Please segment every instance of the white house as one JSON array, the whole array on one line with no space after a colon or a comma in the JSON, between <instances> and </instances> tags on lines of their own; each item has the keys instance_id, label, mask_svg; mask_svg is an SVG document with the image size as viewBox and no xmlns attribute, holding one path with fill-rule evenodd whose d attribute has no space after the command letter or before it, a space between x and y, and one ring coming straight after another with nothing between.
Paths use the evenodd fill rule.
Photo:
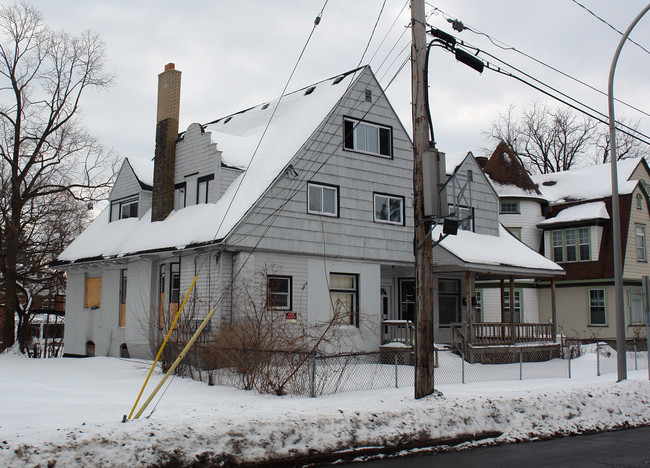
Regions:
<instances>
[{"instance_id":1,"label":"white house","mask_svg":"<svg viewBox=\"0 0 650 468\"><path fill-rule=\"evenodd\" d=\"M248 303L242 292L266 304L272 313L291 324L321 324L333 321L344 350L375 350L414 318L412 143L369 67L353 70L243 111L205 124L191 124L185 132L178 134L180 74L171 63L159 77L158 118L154 164L130 158L124 162L109 197L110 205L60 256L57 265L68 273L65 352L70 355L126 355L147 357L196 276L197 280L190 299L196 321L213 309L212 332L237 321ZM476 235L509 241L510 237L498 226L498 198L470 154L448 183L447 194L456 216L465 216L464 226ZM438 323L439 338L450 341L450 324L468 320L475 303L465 302L483 258L465 259L449 237L435 249L449 255L435 266L445 273L437 278L436 292L443 311ZM560 268L516 242L527 251L516 264L494 261L484 272L554 275ZM477 176L474 181L460 182L471 171ZM465 186L467 191L455 193L455 186Z\"/></svg>"}]
</instances>

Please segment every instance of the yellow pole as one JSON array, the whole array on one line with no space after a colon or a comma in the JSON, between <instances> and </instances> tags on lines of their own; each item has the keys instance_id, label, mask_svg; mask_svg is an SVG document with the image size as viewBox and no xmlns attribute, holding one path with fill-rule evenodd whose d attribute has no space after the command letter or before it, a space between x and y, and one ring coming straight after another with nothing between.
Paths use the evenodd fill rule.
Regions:
<instances>
[{"instance_id":1,"label":"yellow pole","mask_svg":"<svg viewBox=\"0 0 650 468\"><path fill-rule=\"evenodd\" d=\"M203 321L199 327L170 368L166 373L163 378L155 388L152 393L140 409L135 415L135 419L138 419L170 375L180 363L183 359L194 343L209 321L214 314L216 309L212 309Z\"/></svg>"},{"instance_id":2,"label":"yellow pole","mask_svg":"<svg viewBox=\"0 0 650 468\"><path fill-rule=\"evenodd\" d=\"M197 280L198 276L197 274L193 280L189 289L175 317L159 350L152 365L143 385L133 406L131 410L127 419L131 419L131 417L140 399L157 363L168 340L178 320L186 302Z\"/></svg>"}]
</instances>

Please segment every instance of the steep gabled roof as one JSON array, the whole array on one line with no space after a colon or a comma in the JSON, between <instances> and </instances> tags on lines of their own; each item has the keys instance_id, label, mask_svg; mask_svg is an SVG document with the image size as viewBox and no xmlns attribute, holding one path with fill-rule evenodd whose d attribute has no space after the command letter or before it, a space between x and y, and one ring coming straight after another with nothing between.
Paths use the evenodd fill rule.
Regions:
<instances>
[{"instance_id":1,"label":"steep gabled roof","mask_svg":"<svg viewBox=\"0 0 650 468\"><path fill-rule=\"evenodd\" d=\"M153 162L154 161L140 158L125 158L125 160L130 166L142 189L147 190L152 190L153 186Z\"/></svg>"},{"instance_id":2,"label":"steep gabled roof","mask_svg":"<svg viewBox=\"0 0 650 468\"><path fill-rule=\"evenodd\" d=\"M612 196L611 181L611 165L607 164L585 167L562 172L532 176L533 180L537 183L545 198L552 204L561 204L579 201L599 199ZM637 185L639 181L631 179L633 173L640 164L644 164L643 158L631 158L618 161L617 165L618 187L619 194L630 194Z\"/></svg>"},{"instance_id":3,"label":"steep gabled roof","mask_svg":"<svg viewBox=\"0 0 650 468\"><path fill-rule=\"evenodd\" d=\"M217 242L227 236L284 171L286 167L365 70L365 68L351 71L320 82L277 99L209 123L203 126L217 146L224 164L245 170L229 187L216 203L193 205L173 212L163 221L152 223L150 210L140 220L132 218L108 223L107 209L59 256L59 264L87 259L118 257L137 253L178 249ZM190 131L194 131L199 126L193 123L180 138L185 138Z\"/></svg>"},{"instance_id":4,"label":"steep gabled roof","mask_svg":"<svg viewBox=\"0 0 650 468\"><path fill-rule=\"evenodd\" d=\"M505 197L509 196L518 197L526 197L541 198L542 194L537 185L531 178L520 161L509 146L505 142L501 141L497 146L490 158L482 167L484 172L490 179L500 197Z\"/></svg>"}]
</instances>

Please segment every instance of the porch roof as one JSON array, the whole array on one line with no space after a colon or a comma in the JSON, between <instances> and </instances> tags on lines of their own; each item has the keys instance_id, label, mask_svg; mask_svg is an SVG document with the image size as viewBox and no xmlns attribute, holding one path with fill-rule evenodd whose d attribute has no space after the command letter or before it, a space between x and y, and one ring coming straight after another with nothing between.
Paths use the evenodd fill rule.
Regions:
<instances>
[{"instance_id":1,"label":"porch roof","mask_svg":"<svg viewBox=\"0 0 650 468\"><path fill-rule=\"evenodd\" d=\"M551 277L565 274L564 270L558 265L530 248L506 230L503 226L499 225L498 236L479 234L469 231L459 230L457 235L444 238L439 244L434 247L434 267L436 271L450 272L455 271L470 271L485 274L500 276L511 276L525 278ZM442 236L442 226L437 226L432 233L434 241Z\"/></svg>"}]
</instances>

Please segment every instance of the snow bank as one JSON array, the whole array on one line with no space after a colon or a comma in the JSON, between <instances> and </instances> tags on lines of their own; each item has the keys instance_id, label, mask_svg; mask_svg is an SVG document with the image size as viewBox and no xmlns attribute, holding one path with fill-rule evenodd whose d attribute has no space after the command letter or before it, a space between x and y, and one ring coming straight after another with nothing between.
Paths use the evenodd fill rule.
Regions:
<instances>
[{"instance_id":1,"label":"snow bank","mask_svg":"<svg viewBox=\"0 0 650 468\"><path fill-rule=\"evenodd\" d=\"M0 466L43 465L54 462L58 466L129 466L159 462L171 454L181 460L191 460L202 453L207 459L248 462L346 450L360 447L397 445L433 439L445 439L488 431L503 434L497 438L477 443L511 441L650 423L650 385L646 371L630 372L631 377L638 379L615 384L615 374L596 378L592 355L574 360L574 379L546 379L439 386L443 394L415 401L412 387L347 393L316 398L267 396L224 387L210 387L201 383L178 378L174 379L151 417L121 423L122 414L128 413L147 372L147 362L106 358L32 360L13 354L0 356L2 406L0 410ZM147 388L152 388L161 378L156 374Z\"/></svg>"}]
</instances>

